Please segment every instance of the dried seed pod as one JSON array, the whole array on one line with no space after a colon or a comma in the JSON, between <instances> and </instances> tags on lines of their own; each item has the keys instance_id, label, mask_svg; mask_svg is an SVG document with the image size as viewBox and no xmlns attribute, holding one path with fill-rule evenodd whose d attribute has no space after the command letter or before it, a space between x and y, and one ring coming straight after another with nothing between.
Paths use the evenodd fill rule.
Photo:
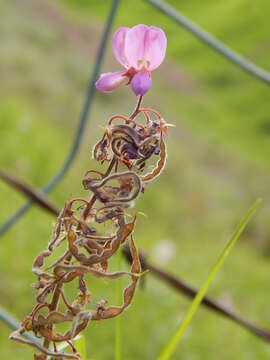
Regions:
<instances>
[{"instance_id":1,"label":"dried seed pod","mask_svg":"<svg viewBox=\"0 0 270 360\"><path fill-rule=\"evenodd\" d=\"M134 295L138 279L142 275L140 262L137 249L134 242L133 233L136 221L136 217L130 222L126 222L126 211L138 197L147 183L155 179L162 171L166 162L166 148L164 138L166 134L166 124L157 112L151 109L139 109L140 99L138 107L130 118L120 115L113 116L108 122L108 126L101 140L97 142L93 149L93 158L99 162L110 161L110 165L105 173L95 170L89 170L85 173L82 183L84 188L92 193L90 200L76 198L67 202L59 214L53 235L46 248L36 258L33 265L33 273L38 277L35 286L37 292L36 299L37 303L30 314L22 321L20 329L11 334L10 338L35 348L41 353L33 355L35 360L46 360L49 355L54 359L81 359L71 341L92 321L99 321L120 315L130 304ZM111 280L126 276L130 276L130 282L123 292L122 306L115 306L109 304L102 298L94 309L90 309L91 297L84 278L89 276ZM107 267L110 259L129 238L132 258L131 272L124 271L108 272ZM64 292L65 284L77 281L79 291L70 305ZM38 337L43 339L43 346L22 338L25 331L31 331ZM71 347L73 354L69 354L57 351L56 344L64 341ZM55 252L56 248L65 246L63 253L49 265L45 264ZM142 174L148 165L148 161L157 156L158 160L153 170ZM60 334L54 327L60 324L67 324L67 330ZM141 124L136 118L141 113L145 119L145 124ZM129 171L118 172L118 168L122 163ZM65 308L63 312L57 310L60 300ZM101 231L101 224L111 224ZM49 350L49 343L53 343L54 351ZM116 120L124 123L116 125ZM150 119L154 116L155 120Z\"/></svg>"}]
</instances>

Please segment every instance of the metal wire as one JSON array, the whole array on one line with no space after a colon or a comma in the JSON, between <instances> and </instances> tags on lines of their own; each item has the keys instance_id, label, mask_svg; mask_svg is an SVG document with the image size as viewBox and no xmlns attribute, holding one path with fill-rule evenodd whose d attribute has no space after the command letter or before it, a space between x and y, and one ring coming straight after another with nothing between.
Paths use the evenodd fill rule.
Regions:
<instances>
[{"instance_id":1,"label":"metal wire","mask_svg":"<svg viewBox=\"0 0 270 360\"><path fill-rule=\"evenodd\" d=\"M11 329L16 330L20 327L20 323L7 312L2 308L0 308L0 321L1 321L8 325ZM41 344L40 340L38 339L34 336L27 332L25 332L23 336L39 345Z\"/></svg>"},{"instance_id":2,"label":"metal wire","mask_svg":"<svg viewBox=\"0 0 270 360\"><path fill-rule=\"evenodd\" d=\"M119 0L112 0L112 4L109 13L108 18L105 25L103 35L101 40L92 75L90 79L87 91L83 108L81 114L79 118L79 122L78 126L71 149L63 165L59 170L56 175L52 178L46 186L44 186L40 192L41 194L45 194L49 192L58 184L67 173L73 162L78 152L82 139L83 134L85 129L91 105L94 97L95 91L95 83L100 72L101 65L104 56L106 45L112 26L115 15L117 9L119 4ZM32 207L33 203L29 201L18 210L1 226L0 231L0 237L24 214Z\"/></svg>"},{"instance_id":3,"label":"metal wire","mask_svg":"<svg viewBox=\"0 0 270 360\"><path fill-rule=\"evenodd\" d=\"M230 48L225 44L217 39L209 33L204 30L170 5L166 3L161 0L145 0L149 3L168 16L202 41L232 62L251 75L264 82L270 86L270 73L262 68L256 65L241 55Z\"/></svg>"}]
</instances>

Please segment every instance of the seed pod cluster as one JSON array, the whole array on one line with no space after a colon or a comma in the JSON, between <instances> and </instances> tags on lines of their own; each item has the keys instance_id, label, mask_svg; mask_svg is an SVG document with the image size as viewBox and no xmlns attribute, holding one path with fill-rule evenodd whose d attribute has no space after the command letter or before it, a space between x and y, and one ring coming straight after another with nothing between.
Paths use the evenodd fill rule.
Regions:
<instances>
[{"instance_id":1,"label":"seed pod cluster","mask_svg":"<svg viewBox=\"0 0 270 360\"><path fill-rule=\"evenodd\" d=\"M85 174L82 181L84 189L90 192L90 199L76 198L66 203L64 207L59 214L53 235L48 244L47 248L38 255L33 264L33 272L38 277L35 286L37 292L35 305L31 313L23 320L19 329L11 334L10 338L30 345L38 350L38 354L33 355L35 360L44 360L49 356L55 359L81 359L80 355L71 341L87 326L90 321L98 321L118 316L128 307L133 298L138 280L142 273L138 252L133 239L133 233L136 220L136 215L131 221L127 214L128 209L133 206L135 201L145 190L148 183L156 178L164 168L166 160L166 148L164 139L167 133L167 125L158 113L151 109L140 108L141 98L132 116L128 117L117 115L109 119L105 132L101 139L93 148L93 159L102 164L108 161L109 165L106 171L88 170ZM108 305L106 300L102 299L91 309L91 295L87 288L85 280L86 276L91 276L107 279L115 279L125 276L130 277L130 282L123 292L122 306ZM130 271L108 272L108 263L111 258L128 239L133 260ZM64 291L65 285L75 281L79 290L73 301L69 302ZM23 333L30 330L43 341L40 345L24 338ZM60 342L66 342L70 345L72 353L59 352L56 344ZM67 325L66 331L61 332L57 329L58 325L63 323ZM154 165L149 164L150 159L155 159ZM62 255L55 255L64 247ZM61 303L61 311L57 308ZM101 228L100 224L106 225Z\"/></svg>"}]
</instances>

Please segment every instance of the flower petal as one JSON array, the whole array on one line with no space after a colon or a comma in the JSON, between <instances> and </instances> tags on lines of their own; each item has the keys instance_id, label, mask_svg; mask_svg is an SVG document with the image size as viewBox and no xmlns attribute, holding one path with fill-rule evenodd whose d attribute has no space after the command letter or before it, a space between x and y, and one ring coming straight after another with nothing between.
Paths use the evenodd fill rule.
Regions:
<instances>
[{"instance_id":1,"label":"flower petal","mask_svg":"<svg viewBox=\"0 0 270 360\"><path fill-rule=\"evenodd\" d=\"M125 55L125 43L126 35L129 29L128 27L121 27L114 33L112 45L113 43L113 49L115 57L120 64L127 68L129 67L129 65Z\"/></svg>"},{"instance_id":2,"label":"flower petal","mask_svg":"<svg viewBox=\"0 0 270 360\"><path fill-rule=\"evenodd\" d=\"M112 72L101 74L100 77L96 83L96 87L99 91L104 92L110 92L114 90L123 84L127 84L129 82L129 78L125 75L126 71L124 70L122 71Z\"/></svg>"},{"instance_id":3,"label":"flower petal","mask_svg":"<svg viewBox=\"0 0 270 360\"><path fill-rule=\"evenodd\" d=\"M167 45L167 39L165 34L163 30L154 26L150 26L146 34L145 41L145 51L144 62L146 65L147 69L151 71L155 69L160 66L160 65L163 61L165 56Z\"/></svg>"},{"instance_id":4,"label":"flower petal","mask_svg":"<svg viewBox=\"0 0 270 360\"><path fill-rule=\"evenodd\" d=\"M138 73L134 75L131 81L131 87L136 96L140 95L144 95L147 91L148 92L152 85L152 80L148 72L144 71L139 71Z\"/></svg>"},{"instance_id":5,"label":"flower petal","mask_svg":"<svg viewBox=\"0 0 270 360\"><path fill-rule=\"evenodd\" d=\"M143 24L140 24L133 27L129 30L128 30L126 34L125 45L125 55L128 62L130 66L135 68L135 69L139 70L143 62L145 51L145 36L149 27Z\"/></svg>"}]
</instances>

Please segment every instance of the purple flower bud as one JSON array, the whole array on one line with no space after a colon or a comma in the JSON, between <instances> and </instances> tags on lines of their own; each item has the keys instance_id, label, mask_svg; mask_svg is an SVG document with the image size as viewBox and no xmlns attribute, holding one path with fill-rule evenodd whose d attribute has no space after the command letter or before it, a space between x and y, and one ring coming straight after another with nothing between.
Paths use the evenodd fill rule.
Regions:
<instances>
[{"instance_id":1,"label":"purple flower bud","mask_svg":"<svg viewBox=\"0 0 270 360\"><path fill-rule=\"evenodd\" d=\"M140 71L134 75L131 81L131 87L136 96L141 95L143 95L148 92L152 85L152 80L148 72L146 71Z\"/></svg>"}]
</instances>

